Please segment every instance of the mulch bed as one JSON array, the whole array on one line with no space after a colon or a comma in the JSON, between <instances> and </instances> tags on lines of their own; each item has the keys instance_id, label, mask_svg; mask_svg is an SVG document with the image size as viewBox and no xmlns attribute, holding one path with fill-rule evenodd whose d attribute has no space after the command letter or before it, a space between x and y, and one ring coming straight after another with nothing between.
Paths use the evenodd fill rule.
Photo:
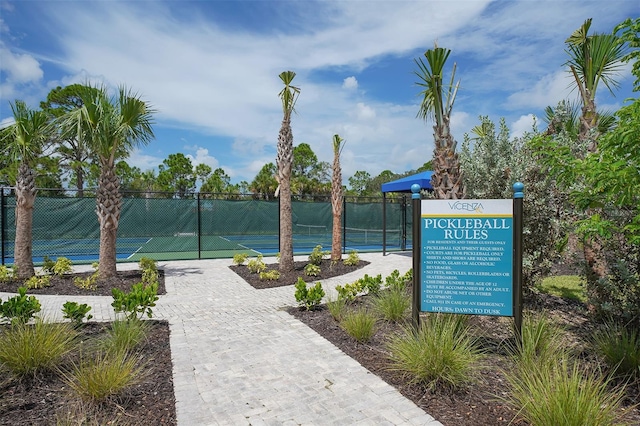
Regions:
<instances>
[{"instance_id":1,"label":"mulch bed","mask_svg":"<svg viewBox=\"0 0 640 426\"><path fill-rule=\"evenodd\" d=\"M120 396L99 405L83 403L73 394L58 373L48 372L35 377L28 377L21 380L10 377L7 373L3 373L0 380L0 425L37 425L74 424L105 425L109 424L128 425L177 425L173 384L171 354L169 343L169 324L165 321L153 321L147 339L137 350L146 362L148 375L144 382ZM104 335L110 324L90 322L81 328L81 338L85 341L98 339ZM87 415L88 423L80 422L78 417ZM61 368L68 367L68 361Z\"/></svg>"},{"instance_id":2,"label":"mulch bed","mask_svg":"<svg viewBox=\"0 0 640 426\"><path fill-rule=\"evenodd\" d=\"M90 423L81 423L76 420L67 424L172 425L177 424L173 383L169 324L165 321L150 321L151 325L146 341L137 350L146 362L148 375L144 382L117 398L97 406L79 401L70 391L58 374L49 372L37 377L29 377L19 381L3 371L0 375L0 425L33 425L56 424L58 420L65 420L71 415L82 413L89 413ZM74 295L111 296L111 288L118 288L124 291L129 291L132 285L141 281L141 271L119 271L116 277L106 281L98 281L96 290L83 290L72 284L75 276L88 277L90 273L69 274L62 277L51 276L51 287L29 290L28 294L37 295L69 295L72 302ZM81 340L92 340L102 338L110 326L110 323L88 322L81 329ZM17 282L0 283L0 292L14 292L21 284ZM159 287L158 294L166 294L163 271L159 271Z\"/></svg>"},{"instance_id":3,"label":"mulch bed","mask_svg":"<svg viewBox=\"0 0 640 426\"><path fill-rule=\"evenodd\" d=\"M50 286L39 289L29 289L27 294L40 295L101 296L112 296L111 288L117 288L125 292L130 291L132 285L142 281L142 274L140 270L132 270L130 271L118 271L115 277L105 280L98 280L96 290L89 290L80 288L74 284L74 278L79 277L85 279L92 275L92 272L66 274L62 276L50 275ZM7 282L0 282L0 292L16 292L18 287L22 286L22 283L15 280ZM164 270L158 270L159 275L158 286L158 295L166 294Z\"/></svg>"},{"instance_id":4,"label":"mulch bed","mask_svg":"<svg viewBox=\"0 0 640 426\"><path fill-rule=\"evenodd\" d=\"M302 278L306 282L311 282L330 278L346 274L357 270L369 264L371 262L360 260L358 265L352 266L346 265L342 262L337 262L333 263L328 260L325 260L319 265L320 271L317 276L307 276L304 272L304 267L310 262L306 261L298 261L294 262L294 270L289 272L281 272L278 280L261 280L259 274L250 272L246 265L233 265L229 267L232 270L256 289L262 289L293 285L297 282L298 278ZM278 270L279 264L267 264L267 272L273 270Z\"/></svg>"}]
</instances>

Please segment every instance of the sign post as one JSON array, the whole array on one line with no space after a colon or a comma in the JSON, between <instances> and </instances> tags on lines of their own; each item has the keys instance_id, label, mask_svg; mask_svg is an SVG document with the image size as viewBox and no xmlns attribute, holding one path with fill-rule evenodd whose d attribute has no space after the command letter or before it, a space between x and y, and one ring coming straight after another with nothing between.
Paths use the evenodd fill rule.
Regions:
<instances>
[{"instance_id":1,"label":"sign post","mask_svg":"<svg viewBox=\"0 0 640 426\"><path fill-rule=\"evenodd\" d=\"M420 300L421 288L421 277L420 273L421 269L421 258L420 254L421 250L420 238L421 232L420 220L421 216L421 198L420 191L421 189L419 184L414 184L411 186L412 198L412 210L413 220L412 239L413 261L413 292L412 315L412 324L415 330L417 330L419 325Z\"/></svg>"}]
</instances>

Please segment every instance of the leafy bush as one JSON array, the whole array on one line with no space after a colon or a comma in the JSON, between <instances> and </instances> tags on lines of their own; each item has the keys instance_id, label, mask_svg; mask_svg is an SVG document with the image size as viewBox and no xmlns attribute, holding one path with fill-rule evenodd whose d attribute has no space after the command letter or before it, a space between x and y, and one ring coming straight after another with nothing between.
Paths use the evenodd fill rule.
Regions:
<instances>
[{"instance_id":1,"label":"leafy bush","mask_svg":"<svg viewBox=\"0 0 640 426\"><path fill-rule=\"evenodd\" d=\"M371 277L366 274L363 277L352 283L348 283L343 286L338 285L335 288L338 293L338 298L343 298L347 301L353 301L360 293L377 294L381 288L382 280L381 273L375 277Z\"/></svg>"},{"instance_id":2,"label":"leafy bush","mask_svg":"<svg viewBox=\"0 0 640 426\"><path fill-rule=\"evenodd\" d=\"M259 274L261 280L267 280L274 281L279 279L280 277L280 272L277 270L272 270L268 271L260 272L260 276Z\"/></svg>"},{"instance_id":3,"label":"leafy bush","mask_svg":"<svg viewBox=\"0 0 640 426\"><path fill-rule=\"evenodd\" d=\"M21 376L34 375L44 370L49 370L58 366L63 356L75 350L75 341L77 334L69 323L46 323L39 319L32 326L23 322L16 322L0 334L0 363L11 371L14 375Z\"/></svg>"},{"instance_id":4,"label":"leafy bush","mask_svg":"<svg viewBox=\"0 0 640 426\"><path fill-rule=\"evenodd\" d=\"M33 275L24 282L24 286L28 289L41 289L50 286L50 276L46 275Z\"/></svg>"},{"instance_id":5,"label":"leafy bush","mask_svg":"<svg viewBox=\"0 0 640 426\"><path fill-rule=\"evenodd\" d=\"M340 326L352 337L361 343L369 341L376 331L376 324L377 320L375 316L369 312L366 308L361 308L354 310L347 310L340 322Z\"/></svg>"},{"instance_id":6,"label":"leafy bush","mask_svg":"<svg viewBox=\"0 0 640 426\"><path fill-rule=\"evenodd\" d=\"M36 313L40 312L41 308L40 302L33 296L26 296L27 289L21 286L18 290L18 295L10 298L5 302L0 304L0 316L10 320L13 323L26 323L35 316Z\"/></svg>"},{"instance_id":7,"label":"leafy bush","mask_svg":"<svg viewBox=\"0 0 640 426\"><path fill-rule=\"evenodd\" d=\"M360 260L357 251L353 250L351 251L350 251L347 257L343 261L344 264L348 266L356 266L359 264Z\"/></svg>"},{"instance_id":8,"label":"leafy bush","mask_svg":"<svg viewBox=\"0 0 640 426\"><path fill-rule=\"evenodd\" d=\"M4 265L0 265L0 282L4 282L2 283L8 282L14 279L17 275L17 269L14 267L8 267Z\"/></svg>"},{"instance_id":9,"label":"leafy bush","mask_svg":"<svg viewBox=\"0 0 640 426\"><path fill-rule=\"evenodd\" d=\"M140 358L125 351L110 351L112 352L99 353L89 358L85 358L77 365L73 365L71 371L65 374L64 378L69 387L84 400L94 403L99 403L119 394L141 382L145 375Z\"/></svg>"},{"instance_id":10,"label":"leafy bush","mask_svg":"<svg viewBox=\"0 0 640 426\"><path fill-rule=\"evenodd\" d=\"M158 282L147 286L141 282L133 285L131 291L126 293L116 288L112 288L112 295L114 300L111 304L116 313L124 312L128 319L137 319L138 315L143 316L146 314L150 319L152 316L152 307L155 307L155 303L158 299L157 293L158 287Z\"/></svg>"},{"instance_id":11,"label":"leafy bush","mask_svg":"<svg viewBox=\"0 0 640 426\"><path fill-rule=\"evenodd\" d=\"M309 263L304 268L304 273L308 276L316 276L321 272L321 268L315 264Z\"/></svg>"},{"instance_id":12,"label":"leafy bush","mask_svg":"<svg viewBox=\"0 0 640 426\"><path fill-rule=\"evenodd\" d=\"M623 259L610 259L611 267L608 275L595 281L587 279L587 294L588 300L595 310L597 316L610 320L622 322L632 322L637 325L640 320L640 272L638 267ZM625 256L629 256L628 251Z\"/></svg>"},{"instance_id":13,"label":"leafy bush","mask_svg":"<svg viewBox=\"0 0 640 426\"><path fill-rule=\"evenodd\" d=\"M430 314L423 318L417 331L410 327L405 328L401 334L393 337L388 345L390 356L391 369L404 373L411 383L419 383L431 389L441 386L452 388L459 388L473 380L476 375L476 365L482 359L482 354L469 332L466 317L460 315Z\"/></svg>"},{"instance_id":14,"label":"leafy bush","mask_svg":"<svg viewBox=\"0 0 640 426\"><path fill-rule=\"evenodd\" d=\"M78 302L68 301L64 303L62 310L64 318L69 319L77 326L81 325L86 316L87 321L93 318L92 314L87 316L87 315L92 308L86 304L78 304Z\"/></svg>"},{"instance_id":15,"label":"leafy bush","mask_svg":"<svg viewBox=\"0 0 640 426\"><path fill-rule=\"evenodd\" d=\"M614 374L631 379L636 379L640 377L640 334L637 328L624 326L613 323L607 323L600 329L595 332L593 338L593 345L597 353L604 358L607 365Z\"/></svg>"},{"instance_id":16,"label":"leafy bush","mask_svg":"<svg viewBox=\"0 0 640 426\"><path fill-rule=\"evenodd\" d=\"M411 306L411 297L402 289L392 287L382 292L373 299L372 303L375 310L382 318L392 322L397 322L406 319L407 312Z\"/></svg>"},{"instance_id":17,"label":"leafy bush","mask_svg":"<svg viewBox=\"0 0 640 426\"><path fill-rule=\"evenodd\" d=\"M402 289L406 288L407 284L411 283L413 278L412 277L412 271L410 268L405 274L401 276L398 270L394 270L390 275L385 278L385 286L388 288L403 290Z\"/></svg>"},{"instance_id":18,"label":"leafy bush","mask_svg":"<svg viewBox=\"0 0 640 426\"><path fill-rule=\"evenodd\" d=\"M298 278L298 280L295 286L295 298L301 307L305 307L306 310L312 310L316 308L320 303L325 294L323 289L321 283L317 282L315 286L307 288L307 285L302 278Z\"/></svg>"},{"instance_id":19,"label":"leafy bush","mask_svg":"<svg viewBox=\"0 0 640 426\"><path fill-rule=\"evenodd\" d=\"M42 271L48 274L59 276L62 276L67 273L71 273L73 269L71 260L65 257L58 257L55 261L51 260L48 256L44 256L43 260Z\"/></svg>"},{"instance_id":20,"label":"leafy bush","mask_svg":"<svg viewBox=\"0 0 640 426\"><path fill-rule=\"evenodd\" d=\"M246 260L247 260L248 256L246 253L238 253L233 255L233 264L236 265L243 265Z\"/></svg>"},{"instance_id":21,"label":"leafy bush","mask_svg":"<svg viewBox=\"0 0 640 426\"><path fill-rule=\"evenodd\" d=\"M329 255L331 253L328 251L323 251L321 245L317 245L312 251L308 258L310 264L317 265L317 266L321 265L321 264L325 257Z\"/></svg>"},{"instance_id":22,"label":"leafy bush","mask_svg":"<svg viewBox=\"0 0 640 426\"><path fill-rule=\"evenodd\" d=\"M131 351L141 342L145 339L148 333L149 327L147 322L134 319L129 319L127 320L117 320L113 321L107 337L102 343L102 348L107 352L120 352Z\"/></svg>"},{"instance_id":23,"label":"leafy bush","mask_svg":"<svg viewBox=\"0 0 640 426\"><path fill-rule=\"evenodd\" d=\"M98 268L98 263L93 262L92 266L94 269L94 273L87 278L75 277L73 281L74 285L79 288L85 290L89 290L93 291L97 289L98 273L99 275Z\"/></svg>"},{"instance_id":24,"label":"leafy bush","mask_svg":"<svg viewBox=\"0 0 640 426\"><path fill-rule=\"evenodd\" d=\"M549 363L545 363L535 370L524 370L516 369L505 376L511 388L506 398L508 402L525 422L532 425L570 425L591 426L625 424L622 417L624 413L620 408L625 394L622 389L610 391L610 380L599 376L592 372L586 372L576 362L572 362L566 355Z\"/></svg>"},{"instance_id":25,"label":"leafy bush","mask_svg":"<svg viewBox=\"0 0 640 426\"><path fill-rule=\"evenodd\" d=\"M142 257L139 262L139 266L142 271L142 283L145 285L153 285L154 283L158 283L159 275L157 267L157 261L146 257Z\"/></svg>"},{"instance_id":26,"label":"leafy bush","mask_svg":"<svg viewBox=\"0 0 640 426\"><path fill-rule=\"evenodd\" d=\"M258 255L256 259L250 259L247 265L247 267L251 273L259 273L265 271L267 268L266 264L262 261L263 257L262 255Z\"/></svg>"}]
</instances>

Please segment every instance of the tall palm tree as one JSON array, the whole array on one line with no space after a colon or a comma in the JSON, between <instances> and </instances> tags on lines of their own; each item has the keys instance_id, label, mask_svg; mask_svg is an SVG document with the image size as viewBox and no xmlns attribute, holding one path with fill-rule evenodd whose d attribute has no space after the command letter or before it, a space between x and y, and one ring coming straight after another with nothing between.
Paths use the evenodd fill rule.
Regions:
<instances>
[{"instance_id":1,"label":"tall palm tree","mask_svg":"<svg viewBox=\"0 0 640 426\"><path fill-rule=\"evenodd\" d=\"M278 138L276 164L278 173L277 177L279 188L275 191L280 198L280 258L279 269L284 272L293 270L294 265L293 258L292 214L291 191L291 176L293 160L293 136L291 128L291 114L295 111L294 107L300 92L299 88L291 85L296 73L292 71L284 71L278 75L285 87L280 91L279 96L282 102L283 118Z\"/></svg>"},{"instance_id":2,"label":"tall palm tree","mask_svg":"<svg viewBox=\"0 0 640 426\"><path fill-rule=\"evenodd\" d=\"M612 94L619 85L615 78L622 66L621 60L624 56L624 45L620 38L613 34L597 34L587 35L593 19L589 18L565 41L569 60L565 63L574 79L573 83L579 92L582 103L579 137L580 141L589 141L588 151L593 152L597 151L598 124L599 116L596 110L595 97L598 86L601 81Z\"/></svg>"},{"instance_id":3,"label":"tall palm tree","mask_svg":"<svg viewBox=\"0 0 640 426\"><path fill-rule=\"evenodd\" d=\"M344 140L337 134L333 136L333 152L334 154L332 180L331 195L333 218L331 261L340 261L342 252L342 224L341 222L343 210L343 195L342 178L340 160L340 154L344 145L342 143Z\"/></svg>"},{"instance_id":4,"label":"tall palm tree","mask_svg":"<svg viewBox=\"0 0 640 426\"><path fill-rule=\"evenodd\" d=\"M424 53L427 63L420 57L415 61L419 69L414 73L421 79L416 83L423 89L420 93L423 97L417 116L423 120L434 119L434 151L432 184L436 198L441 199L457 199L464 198L465 193L456 146L457 144L450 131L450 117L459 85L459 81L454 84L456 66L454 62L449 85L443 85L443 70L451 50L436 46Z\"/></svg>"},{"instance_id":5,"label":"tall palm tree","mask_svg":"<svg viewBox=\"0 0 640 426\"><path fill-rule=\"evenodd\" d=\"M32 242L33 212L37 191L35 179L37 174L34 169L36 161L43 152L53 136L53 128L50 123L48 115L42 111L29 109L23 101L17 100L11 106L15 123L2 129L2 146L9 158L18 164L18 169L15 186L16 200L16 227L14 257L14 264L17 268L19 278L24 279L34 276L34 268L32 256Z\"/></svg>"},{"instance_id":6,"label":"tall palm tree","mask_svg":"<svg viewBox=\"0 0 640 426\"><path fill-rule=\"evenodd\" d=\"M574 82L579 92L582 103L578 139L587 145L587 151L593 153L597 151L598 128L599 116L596 110L595 98L598 85L601 81L613 95L613 88L619 87L615 77L621 67L624 54L624 43L614 34L588 34L592 21L590 17L565 41L569 58L566 64L574 78ZM587 273L590 279L598 279L605 276L607 268L600 243L595 239L590 239L584 242L584 254L588 269Z\"/></svg>"},{"instance_id":7,"label":"tall palm tree","mask_svg":"<svg viewBox=\"0 0 640 426\"><path fill-rule=\"evenodd\" d=\"M76 130L78 140L84 141L95 154L99 162L100 170L96 195L96 210L100 227L99 278L105 279L116 275L116 238L121 209L121 195L119 191L120 183L116 171L116 163L123 153L128 153L136 146L148 144L154 137L152 127L154 110L137 95L124 87L119 88L117 96L110 98L105 87L85 86L78 91L83 106L65 115L63 122L65 128Z\"/></svg>"}]
</instances>

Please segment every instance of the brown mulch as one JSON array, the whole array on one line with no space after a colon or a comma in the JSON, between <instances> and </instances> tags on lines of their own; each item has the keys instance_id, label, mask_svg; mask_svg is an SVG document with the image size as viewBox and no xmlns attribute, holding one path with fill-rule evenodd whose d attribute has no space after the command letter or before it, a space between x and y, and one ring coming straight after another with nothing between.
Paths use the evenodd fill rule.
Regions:
<instances>
[{"instance_id":1,"label":"brown mulch","mask_svg":"<svg viewBox=\"0 0 640 426\"><path fill-rule=\"evenodd\" d=\"M80 288L74 284L74 278L79 277L85 279L92 275L92 272L66 274L62 276L50 275L50 286L39 289L32 289L28 290L28 294L38 295L103 296L112 296L111 288L116 288L126 292L130 291L132 285L142 281L142 274L140 270L131 270L129 271L118 271L115 277L98 281L96 290L89 290ZM22 286L22 283L15 280L7 282L0 282L0 292L16 292L18 287ZM164 270L158 270L159 275L158 284L158 295L166 294L164 274Z\"/></svg>"},{"instance_id":2,"label":"brown mulch","mask_svg":"<svg viewBox=\"0 0 640 426\"><path fill-rule=\"evenodd\" d=\"M328 260L324 260L320 265L320 273L316 276L307 276L304 272L304 267L310 262L306 261L298 261L294 262L294 270L290 272L281 272L278 280L261 280L259 274L251 273L246 265L233 265L229 267L252 286L257 289L262 289L293 285L297 282L298 278L302 278L306 282L320 281L329 278L346 274L357 270L371 263L363 260L359 261L358 265L352 266L345 265L342 261L333 263ZM278 270L279 264L267 264L267 271Z\"/></svg>"},{"instance_id":3,"label":"brown mulch","mask_svg":"<svg viewBox=\"0 0 640 426\"><path fill-rule=\"evenodd\" d=\"M51 372L19 380L0 368L0 425L90 424L103 425L111 424L126 425L177 425L173 384L169 326L167 321L148 321L151 325L147 338L136 350L145 361L146 380L120 396L98 405L80 401L70 390L58 373ZM119 271L117 277L106 281L99 281L97 291L82 290L73 284L73 277L78 276L86 277L90 274L70 274L63 277L51 277L51 287L29 290L28 294L37 296L42 294L69 295L72 302L74 295L92 295L111 296L111 287L129 291L132 285L141 281L141 271ZM87 322L81 329L81 340L93 341L104 337L111 323ZM16 282L0 283L0 292L15 292L20 285ZM164 272L160 271L158 294L165 294ZM89 421L81 423L77 418L86 416ZM72 359L67 359L61 367L68 367Z\"/></svg>"}]
</instances>

